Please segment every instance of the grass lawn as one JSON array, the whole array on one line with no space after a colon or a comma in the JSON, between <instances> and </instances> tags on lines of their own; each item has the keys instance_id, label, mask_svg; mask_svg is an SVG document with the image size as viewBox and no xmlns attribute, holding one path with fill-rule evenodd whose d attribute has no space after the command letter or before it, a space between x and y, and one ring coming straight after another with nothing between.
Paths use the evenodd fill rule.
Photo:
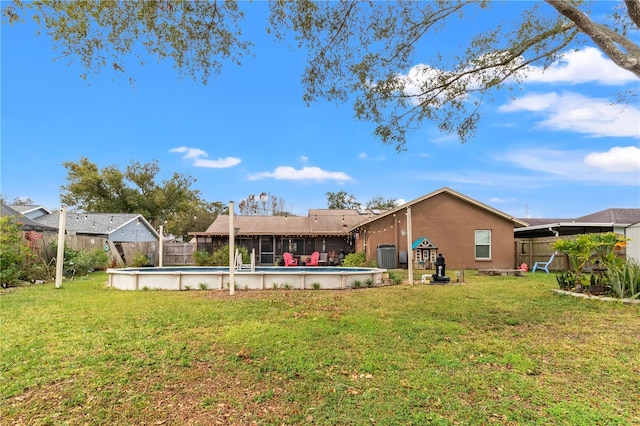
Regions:
<instances>
[{"instance_id":1,"label":"grass lawn","mask_svg":"<svg viewBox=\"0 0 640 426\"><path fill-rule=\"evenodd\" d=\"M214 424L405 425L555 424L568 425L640 425L640 307L555 295L550 290L557 287L554 275L539 274L522 277L484 277L467 270L464 285L401 285L340 291L314 290L237 291L233 297L222 291L120 291L107 288L104 272L64 283L61 290L51 284L14 288L0 296L1 341L0 424L145 424L149 425Z\"/></svg>"}]
</instances>

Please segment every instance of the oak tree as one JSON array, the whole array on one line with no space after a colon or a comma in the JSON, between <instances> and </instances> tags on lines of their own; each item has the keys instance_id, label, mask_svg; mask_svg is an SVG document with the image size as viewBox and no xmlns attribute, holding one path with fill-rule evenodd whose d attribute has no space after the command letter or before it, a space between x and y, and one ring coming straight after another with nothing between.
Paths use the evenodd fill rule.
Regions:
<instances>
[{"instance_id":1,"label":"oak tree","mask_svg":"<svg viewBox=\"0 0 640 426\"><path fill-rule=\"evenodd\" d=\"M640 28L640 0L593 2L577 0L546 0L542 2L494 2L483 0L450 0L385 2L350 0L330 2L272 0L268 29L278 38L287 39L291 34L307 54L306 68L302 77L305 102L310 103L320 98L353 102L356 118L374 123L376 137L399 150L404 149L407 133L427 121L435 123L443 133L456 133L462 142L473 137L480 115L480 104L497 90L516 89L531 71L530 66L548 67L569 49L590 45L596 46L618 66L640 77L640 48L634 35ZM241 37L245 12L240 1L185 1L125 2L91 0L80 2L53 1L24 2L15 0L3 7L3 22L16 22L29 13L55 41L58 51L63 57L78 58L87 71L99 73L105 66L127 75L130 56L145 60L141 50L152 57L171 58L180 74L205 82L221 71L223 62L238 62L251 51L252 42ZM511 7L521 8L519 19L497 19L496 25L472 36L460 50L436 48L448 37L445 31L457 18L463 22L483 22L483 17L496 19ZM436 46L434 55L423 57L423 46Z\"/></svg>"},{"instance_id":2,"label":"oak tree","mask_svg":"<svg viewBox=\"0 0 640 426\"><path fill-rule=\"evenodd\" d=\"M157 160L143 164L137 161L131 161L123 171L113 165L101 168L83 156L78 162L67 161L62 164L67 169L66 184L61 187L61 201L64 205L90 213L131 213L142 214L155 227L164 224L166 232L178 236L185 236L191 231L204 231L214 221L216 216L229 210L220 202L207 202L201 199L199 190L190 189L195 179L189 176L175 173L168 179L157 182L160 171Z\"/></svg>"}]
</instances>

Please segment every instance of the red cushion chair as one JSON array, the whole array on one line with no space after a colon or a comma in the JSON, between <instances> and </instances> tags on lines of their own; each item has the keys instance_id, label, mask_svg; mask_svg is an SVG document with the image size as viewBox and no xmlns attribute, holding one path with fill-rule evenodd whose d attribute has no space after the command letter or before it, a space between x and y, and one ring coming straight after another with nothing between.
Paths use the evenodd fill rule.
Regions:
<instances>
[{"instance_id":1,"label":"red cushion chair","mask_svg":"<svg viewBox=\"0 0 640 426\"><path fill-rule=\"evenodd\" d=\"M298 266L298 260L293 258L292 254L288 252L285 252L283 255L284 263L285 261L285 266Z\"/></svg>"},{"instance_id":2,"label":"red cushion chair","mask_svg":"<svg viewBox=\"0 0 640 426\"><path fill-rule=\"evenodd\" d=\"M314 251L308 260L307 259L306 266L317 266L319 265L319 261L320 253L316 251L315 253Z\"/></svg>"}]
</instances>

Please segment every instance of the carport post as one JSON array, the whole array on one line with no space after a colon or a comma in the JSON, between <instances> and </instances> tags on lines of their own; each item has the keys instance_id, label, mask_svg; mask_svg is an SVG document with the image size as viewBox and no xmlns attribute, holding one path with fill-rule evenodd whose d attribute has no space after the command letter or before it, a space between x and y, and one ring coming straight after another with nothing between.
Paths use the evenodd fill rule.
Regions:
<instances>
[{"instance_id":1,"label":"carport post","mask_svg":"<svg viewBox=\"0 0 640 426\"><path fill-rule=\"evenodd\" d=\"M414 255L413 257L412 238L412 219L411 206L407 206L407 246L408 260L407 258L408 266L409 284L412 285L414 284L413 271L413 263Z\"/></svg>"},{"instance_id":2,"label":"carport post","mask_svg":"<svg viewBox=\"0 0 640 426\"><path fill-rule=\"evenodd\" d=\"M235 233L234 222L234 202L230 200L229 205L229 281L229 294L234 296L235 288L234 282L235 260L235 238L234 231Z\"/></svg>"}]
</instances>

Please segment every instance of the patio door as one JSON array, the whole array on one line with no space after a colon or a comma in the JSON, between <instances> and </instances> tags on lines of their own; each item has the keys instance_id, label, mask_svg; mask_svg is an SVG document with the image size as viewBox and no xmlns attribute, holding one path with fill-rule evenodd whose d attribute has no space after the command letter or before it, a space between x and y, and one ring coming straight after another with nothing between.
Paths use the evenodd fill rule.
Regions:
<instances>
[{"instance_id":1,"label":"patio door","mask_svg":"<svg viewBox=\"0 0 640 426\"><path fill-rule=\"evenodd\" d=\"M260 259L260 264L265 265L273 265L275 260L275 254L274 250L275 244L275 237L260 237L260 253L259 257Z\"/></svg>"}]
</instances>

